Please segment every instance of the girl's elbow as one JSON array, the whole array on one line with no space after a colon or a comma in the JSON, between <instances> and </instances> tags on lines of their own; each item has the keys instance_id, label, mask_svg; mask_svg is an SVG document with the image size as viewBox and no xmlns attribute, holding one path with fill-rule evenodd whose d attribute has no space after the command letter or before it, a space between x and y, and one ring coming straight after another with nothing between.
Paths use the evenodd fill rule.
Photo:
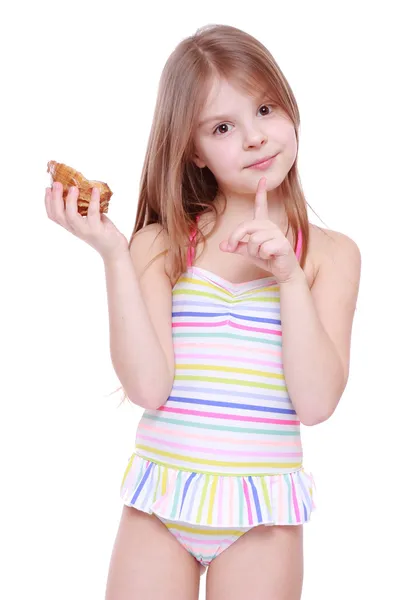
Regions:
<instances>
[{"instance_id":1,"label":"girl's elbow","mask_svg":"<svg viewBox=\"0 0 400 600\"><path fill-rule=\"evenodd\" d=\"M299 419L302 424L306 426L314 426L322 423L328 420L333 414L335 410L336 406L320 412L313 412L309 414L299 416Z\"/></svg>"},{"instance_id":2,"label":"girl's elbow","mask_svg":"<svg viewBox=\"0 0 400 600\"><path fill-rule=\"evenodd\" d=\"M157 410L166 403L172 389L172 385L168 383L167 385L159 386L154 385L150 387L148 387L140 393L140 397L141 401L140 404L143 408L150 410Z\"/></svg>"}]
</instances>

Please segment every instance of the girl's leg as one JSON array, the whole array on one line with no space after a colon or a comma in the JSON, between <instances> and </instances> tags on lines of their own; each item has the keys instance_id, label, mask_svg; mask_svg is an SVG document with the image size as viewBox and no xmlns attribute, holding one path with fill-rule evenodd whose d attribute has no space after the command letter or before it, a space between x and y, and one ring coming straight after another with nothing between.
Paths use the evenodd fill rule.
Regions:
<instances>
[{"instance_id":1,"label":"girl's leg","mask_svg":"<svg viewBox=\"0 0 400 600\"><path fill-rule=\"evenodd\" d=\"M200 569L198 563L182 546L155 515L150 515L124 505L121 518L112 553L108 576L105 600L154 600L159 598L165 600L198 600Z\"/></svg>"},{"instance_id":2,"label":"girl's leg","mask_svg":"<svg viewBox=\"0 0 400 600\"><path fill-rule=\"evenodd\" d=\"M303 525L297 526L258 526L247 532L212 561L207 573L206 588L207 600L271 600L300 600L303 578Z\"/></svg>"}]
</instances>

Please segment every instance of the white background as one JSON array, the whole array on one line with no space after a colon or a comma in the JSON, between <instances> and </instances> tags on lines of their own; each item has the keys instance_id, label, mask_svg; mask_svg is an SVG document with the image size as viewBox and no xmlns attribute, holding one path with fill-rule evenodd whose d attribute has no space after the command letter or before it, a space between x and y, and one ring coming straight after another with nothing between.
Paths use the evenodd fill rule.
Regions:
<instances>
[{"instance_id":1,"label":"white background","mask_svg":"<svg viewBox=\"0 0 400 600\"><path fill-rule=\"evenodd\" d=\"M135 7L133 2L45 1L11 3L1 10L1 277L1 512L1 598L12 600L33 597L43 600L103 599L109 562L122 508L118 490L133 444L141 409L128 404L118 408L120 395L106 396L119 386L109 355L108 316L103 263L98 253L47 218L43 193L51 181L45 167L50 159L69 164L91 179L106 181L114 192L108 215L128 238L133 230L139 180L161 71L169 54L180 41L206 23L232 24L256 36L269 48L293 88L301 113L299 164L306 199L321 219L309 212L311 222L345 233L356 241L362 253L362 281L354 323L350 380L335 415L325 424L302 429L306 469L313 473L317 486L318 510L305 527L304 600L400 598L398 578L399 498L397 494L399 452L398 319L398 176L400 124L398 68L399 42L394 2L239 2L147 2Z\"/></svg>"}]
</instances>

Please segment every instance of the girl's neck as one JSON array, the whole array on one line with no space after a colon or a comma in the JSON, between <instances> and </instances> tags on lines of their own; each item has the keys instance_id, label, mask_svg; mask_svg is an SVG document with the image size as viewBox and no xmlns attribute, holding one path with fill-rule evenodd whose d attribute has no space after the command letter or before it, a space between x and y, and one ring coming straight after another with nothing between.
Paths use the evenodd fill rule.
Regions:
<instances>
[{"instance_id":1,"label":"girl's neck","mask_svg":"<svg viewBox=\"0 0 400 600\"><path fill-rule=\"evenodd\" d=\"M229 224L238 223L245 220L252 220L254 217L255 196L245 195L241 196L226 194L226 207L224 198L220 194L215 198L214 203L217 210L217 220ZM286 229L288 221L284 206L283 198L277 195L274 189L267 194L268 204L269 220L277 224L282 230Z\"/></svg>"}]
</instances>

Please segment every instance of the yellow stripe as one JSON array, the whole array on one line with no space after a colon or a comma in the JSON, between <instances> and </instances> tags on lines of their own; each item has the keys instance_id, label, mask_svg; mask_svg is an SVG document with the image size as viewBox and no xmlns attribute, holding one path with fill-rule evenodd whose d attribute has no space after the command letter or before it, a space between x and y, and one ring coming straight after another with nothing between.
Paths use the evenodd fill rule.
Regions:
<instances>
[{"instance_id":1,"label":"yellow stripe","mask_svg":"<svg viewBox=\"0 0 400 600\"><path fill-rule=\"evenodd\" d=\"M198 534L206 534L207 536L216 535L214 536L233 535L240 535L244 532L236 529L223 529L221 528L217 529L213 527L202 529L185 525L182 525L178 523L172 523L163 521L168 529L173 529L189 533Z\"/></svg>"},{"instance_id":2,"label":"yellow stripe","mask_svg":"<svg viewBox=\"0 0 400 600\"><path fill-rule=\"evenodd\" d=\"M267 377L272 378L283 380L285 375L281 374L275 373L258 370L241 368L233 367L199 364L176 364L174 368L179 369L204 370L220 371L252 375L263 377Z\"/></svg>"},{"instance_id":3,"label":"yellow stripe","mask_svg":"<svg viewBox=\"0 0 400 600\"><path fill-rule=\"evenodd\" d=\"M270 473L259 473L249 472L245 473L241 472L236 473L214 472L209 472L204 470L200 470L196 469L195 471L191 468L183 466L178 466L175 464L166 463L150 457L143 456L137 453L136 456L143 460L147 460L160 466L161 467L165 467L170 469L188 472L192 473L193 472L206 475L208 474L213 476L234 477L232 478L241 477L247 477L251 476L256 477L262 477L266 476L270 477L283 474L282 471ZM302 470L302 463L299 463L301 466L293 471L292 469L290 472L296 472ZM282 465L279 466L282 468Z\"/></svg>"},{"instance_id":4,"label":"yellow stripe","mask_svg":"<svg viewBox=\"0 0 400 600\"><path fill-rule=\"evenodd\" d=\"M199 381L216 382L239 385L256 388L257 387L276 390L281 391L287 391L286 385L278 385L259 382L252 381L238 380L214 377L198 376L180 375L176 375L174 380L183 380L187 381L191 380L195 381Z\"/></svg>"},{"instance_id":5,"label":"yellow stripe","mask_svg":"<svg viewBox=\"0 0 400 600\"><path fill-rule=\"evenodd\" d=\"M212 517L213 509L215 498L217 487L218 481L218 477L214 476L213 481L210 492L210 497L208 514L207 519L207 524L212 524Z\"/></svg>"},{"instance_id":6,"label":"yellow stripe","mask_svg":"<svg viewBox=\"0 0 400 600\"><path fill-rule=\"evenodd\" d=\"M156 500L156 496L159 489L159 485L161 469L158 469L157 480L156 486L155 487L153 499L153 504Z\"/></svg>"},{"instance_id":7,"label":"yellow stripe","mask_svg":"<svg viewBox=\"0 0 400 600\"><path fill-rule=\"evenodd\" d=\"M129 470L130 470L135 454L133 454L130 458L128 462L128 464L125 470L123 478L121 485L121 487L123 486Z\"/></svg>"},{"instance_id":8,"label":"yellow stripe","mask_svg":"<svg viewBox=\"0 0 400 600\"><path fill-rule=\"evenodd\" d=\"M272 509L269 496L267 485L264 479L265 478L261 478L261 482L263 491L264 498L268 508L269 514L273 515L272 514Z\"/></svg>"},{"instance_id":9,"label":"yellow stripe","mask_svg":"<svg viewBox=\"0 0 400 600\"><path fill-rule=\"evenodd\" d=\"M234 294L225 288L221 288L220 286L198 279L194 277L181 277L177 283L192 283L218 291L222 291L228 295L233 296ZM277 291L279 290L279 285L275 285L273 286L265 286L261 287L256 290L245 290L244 293L254 293L255 291L259 292L267 290L270 291L270 290Z\"/></svg>"},{"instance_id":10,"label":"yellow stripe","mask_svg":"<svg viewBox=\"0 0 400 600\"><path fill-rule=\"evenodd\" d=\"M162 494L163 496L166 492L167 482L167 469L168 468L164 467L162 481Z\"/></svg>"},{"instance_id":11,"label":"yellow stripe","mask_svg":"<svg viewBox=\"0 0 400 600\"><path fill-rule=\"evenodd\" d=\"M180 289L172 291L173 295L187 295L202 296L207 298L211 298L220 300L222 299L232 304L235 304L243 302L243 298L234 299L228 298L223 298L219 295L207 292L203 292L195 290L189 290L185 289L179 290ZM274 302L279 303L280 299L279 297L271 296L262 296L258 297L246 296L246 300L253 300L259 302ZM278 288L272 287L266 288L270 291L274 291Z\"/></svg>"},{"instance_id":12,"label":"yellow stripe","mask_svg":"<svg viewBox=\"0 0 400 600\"><path fill-rule=\"evenodd\" d=\"M205 501L206 494L210 476L208 474L205 478L205 483L203 488L198 511L197 516L196 522L199 523L201 522L201 515L202 511Z\"/></svg>"},{"instance_id":13,"label":"yellow stripe","mask_svg":"<svg viewBox=\"0 0 400 600\"><path fill-rule=\"evenodd\" d=\"M283 463L261 462L250 462L236 463L225 461L207 460L185 456L138 444L135 446L142 450L151 452L152 453L187 462L198 464L213 465L217 466L238 468L243 467L264 467L277 468L281 467L285 468L291 468L295 469L300 467L301 463ZM182 470L180 466L176 465L174 468L178 470ZM152 458L149 458L150 461L154 462Z\"/></svg>"}]
</instances>

